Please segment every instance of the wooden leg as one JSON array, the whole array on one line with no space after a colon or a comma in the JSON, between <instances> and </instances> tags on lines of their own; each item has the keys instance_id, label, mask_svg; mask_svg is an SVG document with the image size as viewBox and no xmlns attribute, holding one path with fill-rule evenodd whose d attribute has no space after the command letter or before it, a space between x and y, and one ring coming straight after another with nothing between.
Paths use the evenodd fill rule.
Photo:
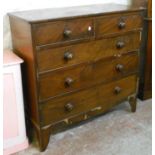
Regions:
<instances>
[{"instance_id":1,"label":"wooden leg","mask_svg":"<svg viewBox=\"0 0 155 155\"><path fill-rule=\"evenodd\" d=\"M133 96L129 97L129 102L131 109L132 112L136 112L137 100L136 96Z\"/></svg>"},{"instance_id":2,"label":"wooden leg","mask_svg":"<svg viewBox=\"0 0 155 155\"><path fill-rule=\"evenodd\" d=\"M37 131L37 135L39 144L39 147L41 152L45 150L48 145L50 137L50 129L51 131L50 127L48 128L43 128Z\"/></svg>"}]
</instances>

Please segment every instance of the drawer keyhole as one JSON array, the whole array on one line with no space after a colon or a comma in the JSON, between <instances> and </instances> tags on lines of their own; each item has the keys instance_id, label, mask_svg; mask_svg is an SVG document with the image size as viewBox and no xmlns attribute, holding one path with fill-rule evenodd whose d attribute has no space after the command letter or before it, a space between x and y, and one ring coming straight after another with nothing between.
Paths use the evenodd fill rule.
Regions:
<instances>
[{"instance_id":1,"label":"drawer keyhole","mask_svg":"<svg viewBox=\"0 0 155 155\"><path fill-rule=\"evenodd\" d=\"M91 32L92 31L92 27L90 26L88 26L88 32Z\"/></svg>"}]
</instances>

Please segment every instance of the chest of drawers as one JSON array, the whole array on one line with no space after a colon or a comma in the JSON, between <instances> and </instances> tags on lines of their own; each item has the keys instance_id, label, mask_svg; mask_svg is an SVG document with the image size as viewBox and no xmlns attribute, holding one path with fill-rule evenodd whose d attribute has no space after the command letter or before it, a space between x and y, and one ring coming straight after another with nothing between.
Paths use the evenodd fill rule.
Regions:
<instances>
[{"instance_id":1,"label":"chest of drawers","mask_svg":"<svg viewBox=\"0 0 155 155\"><path fill-rule=\"evenodd\" d=\"M138 80L139 48L141 39L141 35L143 20L143 8L134 8L127 6L112 4L105 5L98 5L58 9L52 9L28 11L21 12L9 13L14 53L15 52L24 59L23 70L23 74L25 93L25 100L27 115L33 125L38 137L39 146L41 151L45 150L49 140L50 134L58 129L70 126L105 112L114 106L125 100L129 100L133 113L136 109L136 96Z\"/></svg>"}]
</instances>

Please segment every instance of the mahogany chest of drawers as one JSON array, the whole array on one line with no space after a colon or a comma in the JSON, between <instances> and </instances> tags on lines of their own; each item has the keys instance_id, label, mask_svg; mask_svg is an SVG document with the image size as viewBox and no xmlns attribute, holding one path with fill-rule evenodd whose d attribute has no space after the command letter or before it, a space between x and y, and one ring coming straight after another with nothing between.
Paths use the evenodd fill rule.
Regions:
<instances>
[{"instance_id":1,"label":"mahogany chest of drawers","mask_svg":"<svg viewBox=\"0 0 155 155\"><path fill-rule=\"evenodd\" d=\"M24 59L23 74L27 115L31 121L36 131L41 151L45 150L49 140L50 133L61 128L67 127L108 111L109 109L125 100L129 100L133 113L136 109L136 98L138 79L139 50L143 20L143 8L133 8L128 6L112 4L105 5L97 5L78 7L27 11L11 13L9 15L12 35L12 39L14 52Z\"/></svg>"}]
</instances>

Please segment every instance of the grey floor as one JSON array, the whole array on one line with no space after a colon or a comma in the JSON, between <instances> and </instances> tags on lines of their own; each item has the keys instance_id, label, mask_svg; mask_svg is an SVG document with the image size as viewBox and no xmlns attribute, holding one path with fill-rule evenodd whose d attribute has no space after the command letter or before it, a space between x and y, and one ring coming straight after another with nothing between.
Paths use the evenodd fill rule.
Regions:
<instances>
[{"instance_id":1,"label":"grey floor","mask_svg":"<svg viewBox=\"0 0 155 155\"><path fill-rule=\"evenodd\" d=\"M36 147L32 143L29 148L23 151L16 154L17 155L151 155L152 145L152 100L146 100L145 102L139 101L138 102L137 112L132 114L129 110L129 105L126 101L120 105L116 107L108 113L89 122L85 124L58 134L51 136L49 144L47 149L44 153L40 153Z\"/></svg>"}]
</instances>

